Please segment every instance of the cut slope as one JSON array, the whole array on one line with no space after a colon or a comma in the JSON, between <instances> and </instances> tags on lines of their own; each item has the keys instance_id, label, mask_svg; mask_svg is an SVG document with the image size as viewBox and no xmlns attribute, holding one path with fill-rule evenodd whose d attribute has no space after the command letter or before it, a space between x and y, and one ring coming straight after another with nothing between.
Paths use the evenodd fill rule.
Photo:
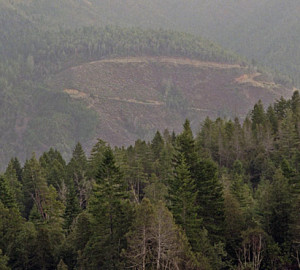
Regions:
<instances>
[{"instance_id":1,"label":"cut slope","mask_svg":"<svg viewBox=\"0 0 300 270\"><path fill-rule=\"evenodd\" d=\"M150 139L155 131L166 129L179 131L185 118L190 118L194 129L199 128L201 122L207 115L213 118L226 116L231 117L237 116L243 118L260 98L264 104L269 104L282 96L287 97L291 96L292 90L264 79L262 75L256 71L252 71L238 64L229 64L199 61L186 58L154 57L129 57L123 58L101 60L88 63L68 69L57 75L53 81L57 87L69 94L72 98L84 100L89 107L97 111L100 121L97 136L115 145L126 145L132 143L138 138Z\"/></svg>"}]
</instances>

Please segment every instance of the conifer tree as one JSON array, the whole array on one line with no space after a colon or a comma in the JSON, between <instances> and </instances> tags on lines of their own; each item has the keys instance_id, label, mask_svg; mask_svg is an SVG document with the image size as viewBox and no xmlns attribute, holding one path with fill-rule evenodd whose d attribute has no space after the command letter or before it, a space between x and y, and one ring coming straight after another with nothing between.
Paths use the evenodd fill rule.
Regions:
<instances>
[{"instance_id":1,"label":"conifer tree","mask_svg":"<svg viewBox=\"0 0 300 270\"><path fill-rule=\"evenodd\" d=\"M85 249L84 253L93 268L97 268L102 267L106 269L115 269L121 267L122 262L120 254L122 249L125 248L126 242L125 235L128 231L132 214L131 213L131 207L128 198L127 188L122 176L122 174L116 165L112 150L108 147L103 154L103 158L98 168L98 172L95 179L96 181L91 198L89 202L88 209L92 216L92 221L94 232Z\"/></svg>"},{"instance_id":2,"label":"conifer tree","mask_svg":"<svg viewBox=\"0 0 300 270\"><path fill-rule=\"evenodd\" d=\"M68 267L67 266L62 259L61 259L58 265L57 266L57 270L68 270Z\"/></svg>"},{"instance_id":3,"label":"conifer tree","mask_svg":"<svg viewBox=\"0 0 300 270\"><path fill-rule=\"evenodd\" d=\"M291 99L291 107L294 117L294 118L296 122L300 120L300 97L298 89L297 91L294 91L294 92Z\"/></svg>"},{"instance_id":4,"label":"conifer tree","mask_svg":"<svg viewBox=\"0 0 300 270\"><path fill-rule=\"evenodd\" d=\"M80 212L81 208L80 209L79 203L74 186L71 184L69 187L68 193L67 195L66 206L64 216L64 228L68 230L72 224L74 219L75 219Z\"/></svg>"},{"instance_id":5,"label":"conifer tree","mask_svg":"<svg viewBox=\"0 0 300 270\"><path fill-rule=\"evenodd\" d=\"M167 184L168 178L169 180L173 172L173 167L172 160L174 156L174 152L175 152L174 148L171 143L167 143L162 151L161 150L159 161L158 160L159 163L157 167L156 175L157 175L162 183Z\"/></svg>"},{"instance_id":6,"label":"conifer tree","mask_svg":"<svg viewBox=\"0 0 300 270\"><path fill-rule=\"evenodd\" d=\"M261 191L258 193L260 194L259 201L260 211L265 231L271 235L275 241L281 245L286 242L291 240L291 226L293 222L293 197L290 192L290 188L287 180L282 174L281 170L279 168L274 175L273 183L263 182L260 187Z\"/></svg>"},{"instance_id":7,"label":"conifer tree","mask_svg":"<svg viewBox=\"0 0 300 270\"><path fill-rule=\"evenodd\" d=\"M9 186L5 178L5 177L0 175L0 200L4 205L5 207L10 208L16 208L17 206L16 202Z\"/></svg>"},{"instance_id":8,"label":"conifer tree","mask_svg":"<svg viewBox=\"0 0 300 270\"><path fill-rule=\"evenodd\" d=\"M169 196L170 203L169 207L174 216L176 223L181 226L184 232L185 232L192 247L194 251L199 251L199 243L197 241L202 228L201 220L198 216L198 208L196 204L197 197L198 193L196 187L194 179L193 180L191 176L184 158L183 154L180 154L176 163L174 171L174 176L172 180L170 180L169 187Z\"/></svg>"},{"instance_id":9,"label":"conifer tree","mask_svg":"<svg viewBox=\"0 0 300 270\"><path fill-rule=\"evenodd\" d=\"M279 125L278 118L275 112L273 107L271 106L269 106L267 110L267 113L266 113L268 120L271 125L273 133L273 134L277 133Z\"/></svg>"},{"instance_id":10,"label":"conifer tree","mask_svg":"<svg viewBox=\"0 0 300 270\"><path fill-rule=\"evenodd\" d=\"M267 120L263 105L260 99L259 102L254 105L254 108L251 113L252 129L254 137L255 138L257 143L261 141L262 140L265 129L266 121Z\"/></svg>"},{"instance_id":11,"label":"conifer tree","mask_svg":"<svg viewBox=\"0 0 300 270\"><path fill-rule=\"evenodd\" d=\"M210 239L214 242L223 241L224 219L224 207L223 188L218 178L217 172L217 168L213 161L202 159L204 160L198 159L195 169L195 181L197 193L197 204L199 207L199 211L198 213L201 218L203 218L203 225L208 231Z\"/></svg>"},{"instance_id":12,"label":"conifer tree","mask_svg":"<svg viewBox=\"0 0 300 270\"><path fill-rule=\"evenodd\" d=\"M21 184L22 180L22 172L23 170L21 166L20 161L16 158L12 158L10 162L8 163L11 164L12 164L12 166L16 172L18 180Z\"/></svg>"},{"instance_id":13,"label":"conifer tree","mask_svg":"<svg viewBox=\"0 0 300 270\"><path fill-rule=\"evenodd\" d=\"M243 166L241 162L242 161L236 160L233 165L232 178L230 189L231 193L239 203L241 207L245 210L249 205L251 199L250 196L250 190L247 184L244 183L244 178L243 180L244 172Z\"/></svg>"},{"instance_id":14,"label":"conifer tree","mask_svg":"<svg viewBox=\"0 0 300 270\"><path fill-rule=\"evenodd\" d=\"M296 150L298 146L299 148L300 142L299 137L296 129L295 124L293 121L293 117L292 113L289 109L286 113L286 117L280 122L279 130L278 131L278 137L276 141L276 148L278 149L276 154L280 157L284 157L288 159L290 159L296 154Z\"/></svg>"},{"instance_id":15,"label":"conifer tree","mask_svg":"<svg viewBox=\"0 0 300 270\"><path fill-rule=\"evenodd\" d=\"M196 154L195 141L193 137L193 134L191 129L189 120L186 120L183 126L183 130L181 134L178 135L176 139L176 150L184 156L186 163L188 165L193 177L193 170L197 158Z\"/></svg>"},{"instance_id":16,"label":"conifer tree","mask_svg":"<svg viewBox=\"0 0 300 270\"><path fill-rule=\"evenodd\" d=\"M39 162L41 166L45 171L46 178L48 186L49 185L51 185L56 188L57 191L61 193L65 193L60 195L65 199L66 194L63 190L64 185L66 185L66 164L59 151L55 150L52 147L48 152L42 153L44 154L40 157Z\"/></svg>"},{"instance_id":17,"label":"conifer tree","mask_svg":"<svg viewBox=\"0 0 300 270\"><path fill-rule=\"evenodd\" d=\"M13 269L34 269L38 268L33 258L36 256L37 231L34 224L28 220L26 223L22 223L19 229L19 233L15 236L12 246L12 250L10 259L11 263Z\"/></svg>"},{"instance_id":18,"label":"conifer tree","mask_svg":"<svg viewBox=\"0 0 300 270\"><path fill-rule=\"evenodd\" d=\"M86 156L82 147L80 143L77 143L73 152L73 154L71 159L68 165L68 176L70 180L71 178L71 183L67 184L69 185L69 190L73 188L75 188L79 202L80 207L84 209L86 208L87 200L88 197L91 189L91 187L90 183L88 179L88 164Z\"/></svg>"},{"instance_id":19,"label":"conifer tree","mask_svg":"<svg viewBox=\"0 0 300 270\"><path fill-rule=\"evenodd\" d=\"M13 161L10 161L5 172L5 178L6 178L11 190L13 196L15 201L16 201L19 208L22 213L23 207L23 201L24 201L22 189L22 184L19 180L17 174L17 173L14 167Z\"/></svg>"},{"instance_id":20,"label":"conifer tree","mask_svg":"<svg viewBox=\"0 0 300 270\"><path fill-rule=\"evenodd\" d=\"M161 151L163 150L164 145L164 141L159 131L157 131L151 143L151 149L155 160L159 159Z\"/></svg>"},{"instance_id":21,"label":"conifer tree","mask_svg":"<svg viewBox=\"0 0 300 270\"><path fill-rule=\"evenodd\" d=\"M2 250L0 248L0 269L3 270L10 270L11 268L7 266L9 258L6 256L2 254Z\"/></svg>"},{"instance_id":22,"label":"conifer tree","mask_svg":"<svg viewBox=\"0 0 300 270\"><path fill-rule=\"evenodd\" d=\"M92 267L88 264L88 259L84 256L84 250L91 237L93 233L93 229L91 223L91 215L86 211L88 210L83 210L76 218L73 224L70 229L70 232L67 236L66 240L62 248L62 253L63 259L70 269L74 269L76 267L79 269L83 269L88 267Z\"/></svg>"},{"instance_id":23,"label":"conifer tree","mask_svg":"<svg viewBox=\"0 0 300 270\"><path fill-rule=\"evenodd\" d=\"M282 97L274 104L274 111L275 111L278 118L280 120L284 119L286 116L286 114L290 107L290 102L289 102Z\"/></svg>"},{"instance_id":24,"label":"conifer tree","mask_svg":"<svg viewBox=\"0 0 300 270\"><path fill-rule=\"evenodd\" d=\"M0 250L2 250L3 254L4 254L10 257L10 259L14 256L14 252L16 247L15 244L15 240L21 230L22 225L24 221L21 217L19 212L17 208L15 207L10 208L6 207L5 207L0 198Z\"/></svg>"},{"instance_id":25,"label":"conifer tree","mask_svg":"<svg viewBox=\"0 0 300 270\"><path fill-rule=\"evenodd\" d=\"M88 166L89 178L90 178L94 179L98 173L99 165L102 160L104 152L108 149L107 143L100 139L98 139L97 143L94 145L91 151L90 157L88 161ZM80 144L78 145L77 143L76 152L76 156L79 157L83 158L83 156L84 155L80 154L82 148Z\"/></svg>"},{"instance_id":26,"label":"conifer tree","mask_svg":"<svg viewBox=\"0 0 300 270\"><path fill-rule=\"evenodd\" d=\"M43 219L46 219L46 214L44 210L44 203L43 199L48 192L48 188L45 177L44 172L41 167L34 154L32 158L25 163L23 173L23 185L24 199L25 213L25 217L29 217L30 212L34 204L37 210Z\"/></svg>"}]
</instances>

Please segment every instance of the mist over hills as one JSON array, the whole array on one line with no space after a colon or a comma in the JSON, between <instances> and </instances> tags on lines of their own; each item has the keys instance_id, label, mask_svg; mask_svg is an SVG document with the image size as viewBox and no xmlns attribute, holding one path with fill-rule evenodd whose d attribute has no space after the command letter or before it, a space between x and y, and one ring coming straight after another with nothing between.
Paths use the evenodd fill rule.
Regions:
<instances>
[{"instance_id":1,"label":"mist over hills","mask_svg":"<svg viewBox=\"0 0 300 270\"><path fill-rule=\"evenodd\" d=\"M139 270L167 269L204 270L254 269L276 270L300 269L300 102L299 3L294 0L151 0L0 0L0 270L132 269Z\"/></svg>"},{"instance_id":2,"label":"mist over hills","mask_svg":"<svg viewBox=\"0 0 300 270\"><path fill-rule=\"evenodd\" d=\"M154 68L150 67L157 64L162 70L160 79L153 75L152 80L157 80L155 90L159 92L164 83L180 85L180 102L175 107L184 106L186 99L192 101L191 91L196 95L199 90L203 96L210 94L211 102L205 104L205 109L199 98L193 114L168 108L165 98L162 94L156 101L164 104L166 111L162 114L169 115L159 124L151 120L151 123L134 121L130 115L122 122L115 122L115 130L109 130L119 134L114 141L116 144L133 142L137 137L150 138L156 129L161 128L167 123L171 123L168 128L178 130L185 116L195 119L192 123L195 130L199 128L200 122L208 115L214 117L221 116L233 117L237 115L244 115L260 97L267 105L282 95L289 97L293 89L288 78L261 71L245 59L223 49L214 43L181 31L202 35L218 41L233 50L250 52L243 54L251 58L256 58L253 54L258 52L258 59L284 71L290 70L290 63L294 63L292 75L297 73L297 54L293 54L293 61L289 62L280 46L274 46L270 49L265 48L261 39L267 29L269 17L262 13L269 9L271 15L274 10L286 10L285 15L289 18L280 25L287 37L296 21L296 1L287 8L278 1L227 1L225 6L216 1L181 1L177 0L153 1L74 1L70 0L56 1L17 1L0 0L0 19L1 31L0 42L1 128L2 132L0 142L2 148L1 161L5 163L8 157L18 155L23 160L31 155L32 150L40 153L52 146L60 150L65 158L69 156L76 141L87 142L86 148L99 135L110 138L110 133L101 127L101 115L98 109L90 104L90 100L77 99L64 90L69 89L91 94L88 86L78 85L78 79L81 75L77 67L83 64L104 59L134 57L168 57L171 62L176 62L176 58L194 59L199 61L239 65L240 69L231 73L225 70L215 73L214 67L208 67L196 72L193 66L186 65L172 66L163 64L156 60L146 61L145 75ZM116 80L116 87L124 88L128 93L140 84L128 84L122 85L117 83L120 72L120 66L111 72L117 77L108 74L106 80L110 79L110 84L105 84L102 79L98 82L108 91ZM75 71L71 80L52 82L62 74L69 74L73 66ZM252 34L256 34L255 43L257 50L247 50ZM152 83L150 79L141 84L141 93L147 93L148 85ZM234 101L217 108L221 98ZM278 33L270 30L268 41L275 40ZM90 81L97 80L99 74L95 69ZM182 32L162 30L140 30L144 29L174 29ZM132 93L122 99L136 99ZM119 139L123 131L127 134L125 140ZM146 96L139 96L139 101L148 100ZM214 103L215 95L218 89L218 100ZM241 77L247 78L241 83L237 79ZM259 9L260 21L255 17ZM292 42L295 52L298 44ZM255 27L260 28L261 32L253 31ZM104 26L117 24L123 27ZM132 68L130 62L124 69ZM103 72L109 64L98 71ZM281 64L276 65L278 56ZM286 40L279 38L283 45ZM98 130L105 130L102 135ZM187 82L184 76L192 81ZM218 84L210 83L210 79ZM112 111L108 107L106 113ZM121 131L116 128L122 126ZM232 104L245 104L240 106Z\"/></svg>"},{"instance_id":3,"label":"mist over hills","mask_svg":"<svg viewBox=\"0 0 300 270\"><path fill-rule=\"evenodd\" d=\"M300 3L295 0L282 1L278 0L267 0L239 1L231 0L224 2L216 0L191 0L187 1L179 0L148 1L144 0L133 1L129 0L122 1L118 0L90 1L86 0L76 1L69 0L57 1L14 1L2 0L2 5L11 7L32 20L54 28L61 27L73 28L90 25L99 26L109 25L132 26L146 28L162 28L183 31L201 35L206 38L217 42L223 46L249 58L257 61L281 72L289 74L297 84L300 72L299 64L299 17Z\"/></svg>"}]
</instances>

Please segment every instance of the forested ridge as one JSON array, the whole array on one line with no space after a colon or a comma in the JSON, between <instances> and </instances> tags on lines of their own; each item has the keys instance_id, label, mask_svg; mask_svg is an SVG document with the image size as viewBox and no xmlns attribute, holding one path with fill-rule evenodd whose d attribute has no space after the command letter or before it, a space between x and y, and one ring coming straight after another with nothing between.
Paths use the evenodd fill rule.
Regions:
<instances>
[{"instance_id":1,"label":"forested ridge","mask_svg":"<svg viewBox=\"0 0 300 270\"><path fill-rule=\"evenodd\" d=\"M162 134L157 132L151 142L139 140L133 145L126 148L111 147L99 138L88 158L79 143L75 146L71 160L66 162L59 151L52 148L38 157L34 154L22 166L17 158L12 158L0 178L0 269L298 269L299 265L300 185L299 161L300 155L299 143L300 95L296 91L290 100L281 99L265 110L259 101L245 120L206 119L200 131L194 137L187 119L183 126L183 130L179 135L167 130Z\"/></svg>"},{"instance_id":2,"label":"forested ridge","mask_svg":"<svg viewBox=\"0 0 300 270\"><path fill-rule=\"evenodd\" d=\"M0 0L1 13L10 13L17 17L21 17L28 23L47 29L73 29L85 26L103 27L109 25L118 25L122 27L140 27L144 29L167 29L187 32L205 37L210 40L217 42L224 47L267 66L273 70L277 70L290 76L295 83L299 86L299 40L298 36L299 30L299 2L295 0L288 0L284 2L280 0L261 0L243 1L229 0L224 3L217 0L195 0L191 1L177 0L150 1L142 0L135 1L127 0L104 0L100 2L96 0L57 0L47 1L31 0L26 2L17 0Z\"/></svg>"}]
</instances>

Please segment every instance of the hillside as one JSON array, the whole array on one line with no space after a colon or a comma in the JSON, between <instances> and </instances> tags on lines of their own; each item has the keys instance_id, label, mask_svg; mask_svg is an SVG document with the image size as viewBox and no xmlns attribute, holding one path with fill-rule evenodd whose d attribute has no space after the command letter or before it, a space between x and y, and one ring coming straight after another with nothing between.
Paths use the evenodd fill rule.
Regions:
<instances>
[{"instance_id":1,"label":"hillside","mask_svg":"<svg viewBox=\"0 0 300 270\"><path fill-rule=\"evenodd\" d=\"M62 72L55 76L50 87L55 87L68 94L75 100L82 100L88 107L93 109L97 112L100 122L96 132L97 136L115 145L129 145L139 138L149 140L157 129L162 131L166 128L180 132L181 124L186 117L190 119L194 130L198 130L202 121L208 116L212 118L223 117L235 117L244 118L248 112L260 98L266 106L282 96L291 97L292 90L269 80L266 76L239 64L231 64L193 60L188 58L154 57L129 57L100 60L73 67Z\"/></svg>"},{"instance_id":2,"label":"hillside","mask_svg":"<svg viewBox=\"0 0 300 270\"><path fill-rule=\"evenodd\" d=\"M0 6L0 92L1 102L0 113L1 117L0 158L1 164L6 164L9 156L19 156L22 161L30 157L33 151L38 154L52 146L62 152L64 158L69 159L74 144L78 141L90 142L83 147L88 148L97 136L102 136L110 142L117 144L127 144L139 137L148 139L158 127L161 131L165 126L177 130L180 123L187 117L192 118L193 129L199 129L200 121L208 114L213 117L243 115L260 98L267 104L282 96L288 97L291 91L280 91L287 86L275 86L271 91L261 92L254 87L248 103L241 91L233 92L247 84L238 84L237 88L232 82L249 71L233 74L234 69L219 69L219 75L210 75L211 69L207 69L205 74L200 75L187 65L181 65L180 69L167 72L161 67L161 77L151 75L148 81L136 82L137 86L116 83L116 87L99 80L98 85L104 84L105 89L142 89L152 88L161 92L160 96L154 95L150 98L142 92L136 96L128 93L120 102L115 100L104 104L110 108L121 102L126 109L121 120L108 122L108 115L113 115L113 119L117 119L120 112L113 112L109 109L100 111L107 116L98 118L99 109L92 105L90 99L84 103L81 99L73 99L64 89L84 91L66 80L65 86L51 83L65 71L66 75L69 69L86 63L119 57L153 57L186 58L207 62L214 62L220 65L239 65L241 69L251 65L245 60L200 37L181 32L162 30L144 30L140 28L100 27L90 27L76 28L77 26L112 23L107 18L118 18L119 11L114 6L118 4L123 13L121 25L133 25L128 20L134 19L140 22L139 26L159 27L162 23L166 27L177 28L168 17L172 9L172 19L177 18L176 12L184 7L177 2L162 2L160 17L163 21L155 17L159 1L153 1L151 7L154 13L145 15L141 20L141 10L146 10L147 3L128 1L114 2L82 1L14 1L0 0ZM142 104L152 99L160 105L155 106L157 120L150 113L138 120L136 115L147 106L152 109L152 105ZM208 105L203 108L201 104L194 104L194 97L202 88L208 91L201 94ZM224 89L231 94L226 102L212 102ZM198 82L197 76L211 82L204 85ZM112 82L120 73L112 71L113 76L108 76ZM88 82L97 81L97 75L93 73ZM115 11L115 17L110 17L109 9ZM126 16L130 10L135 12L135 16ZM192 6L186 5L183 14L188 11ZM134 107L125 100L135 100ZM256 74L256 68L252 66L250 73ZM132 76L129 69L124 78ZM267 81L273 82L272 76L268 75ZM238 112L238 106L248 108ZM122 99L118 94L110 97ZM193 86L184 81L195 82ZM175 8L165 9L172 4ZM236 98L243 101L231 102ZM103 73L107 74L105 65ZM192 9L197 12L196 5ZM276 83L282 81L275 78ZM164 91L170 94L164 96ZM209 93L215 93L209 98ZM124 139L119 139L123 133ZM278 93L270 94L273 90ZM104 21L98 20L100 16ZM221 97L227 98L227 94Z\"/></svg>"},{"instance_id":3,"label":"hillside","mask_svg":"<svg viewBox=\"0 0 300 270\"><path fill-rule=\"evenodd\" d=\"M299 83L300 72L299 61L299 13L300 5L297 0L279 1L281 0L241 1L229 0L225 2L214 0L209 1L203 0L186 1L180 0L147 1L143 0L134 1L130 0L105 0L101 1L91 0L82 0L78 1L66 0L41 1L37 0L25 1L14 1L2 0L0 3L6 8L14 9L24 17L34 23L50 29L67 28L74 28L84 26L97 26L114 25L157 29L160 28L193 33L214 41L231 50L291 76L295 82Z\"/></svg>"},{"instance_id":4,"label":"hillside","mask_svg":"<svg viewBox=\"0 0 300 270\"><path fill-rule=\"evenodd\" d=\"M38 28L14 9L10 9L11 13L0 9L0 17L5 23L1 24L4 35L0 37L0 92L1 102L0 113L1 117L0 124L1 133L0 138L0 158L1 164L7 164L9 156L19 156L22 161L30 157L33 152L40 153L51 147L58 149L63 154L64 158L68 159L76 142L81 141L89 141L96 137L96 128L99 123L97 115L93 109L88 107L79 100L71 99L69 95L50 83L56 75L62 71L86 62L95 61L112 57L122 57L146 55L150 56L187 57L198 59L204 61L217 61L221 63L244 63L239 58L208 41L192 35L173 31L145 31L137 28L127 29L116 27L108 27L98 28L92 27L73 30L45 31L42 27ZM139 132L135 129L132 133ZM84 145L87 150L89 145Z\"/></svg>"}]
</instances>

